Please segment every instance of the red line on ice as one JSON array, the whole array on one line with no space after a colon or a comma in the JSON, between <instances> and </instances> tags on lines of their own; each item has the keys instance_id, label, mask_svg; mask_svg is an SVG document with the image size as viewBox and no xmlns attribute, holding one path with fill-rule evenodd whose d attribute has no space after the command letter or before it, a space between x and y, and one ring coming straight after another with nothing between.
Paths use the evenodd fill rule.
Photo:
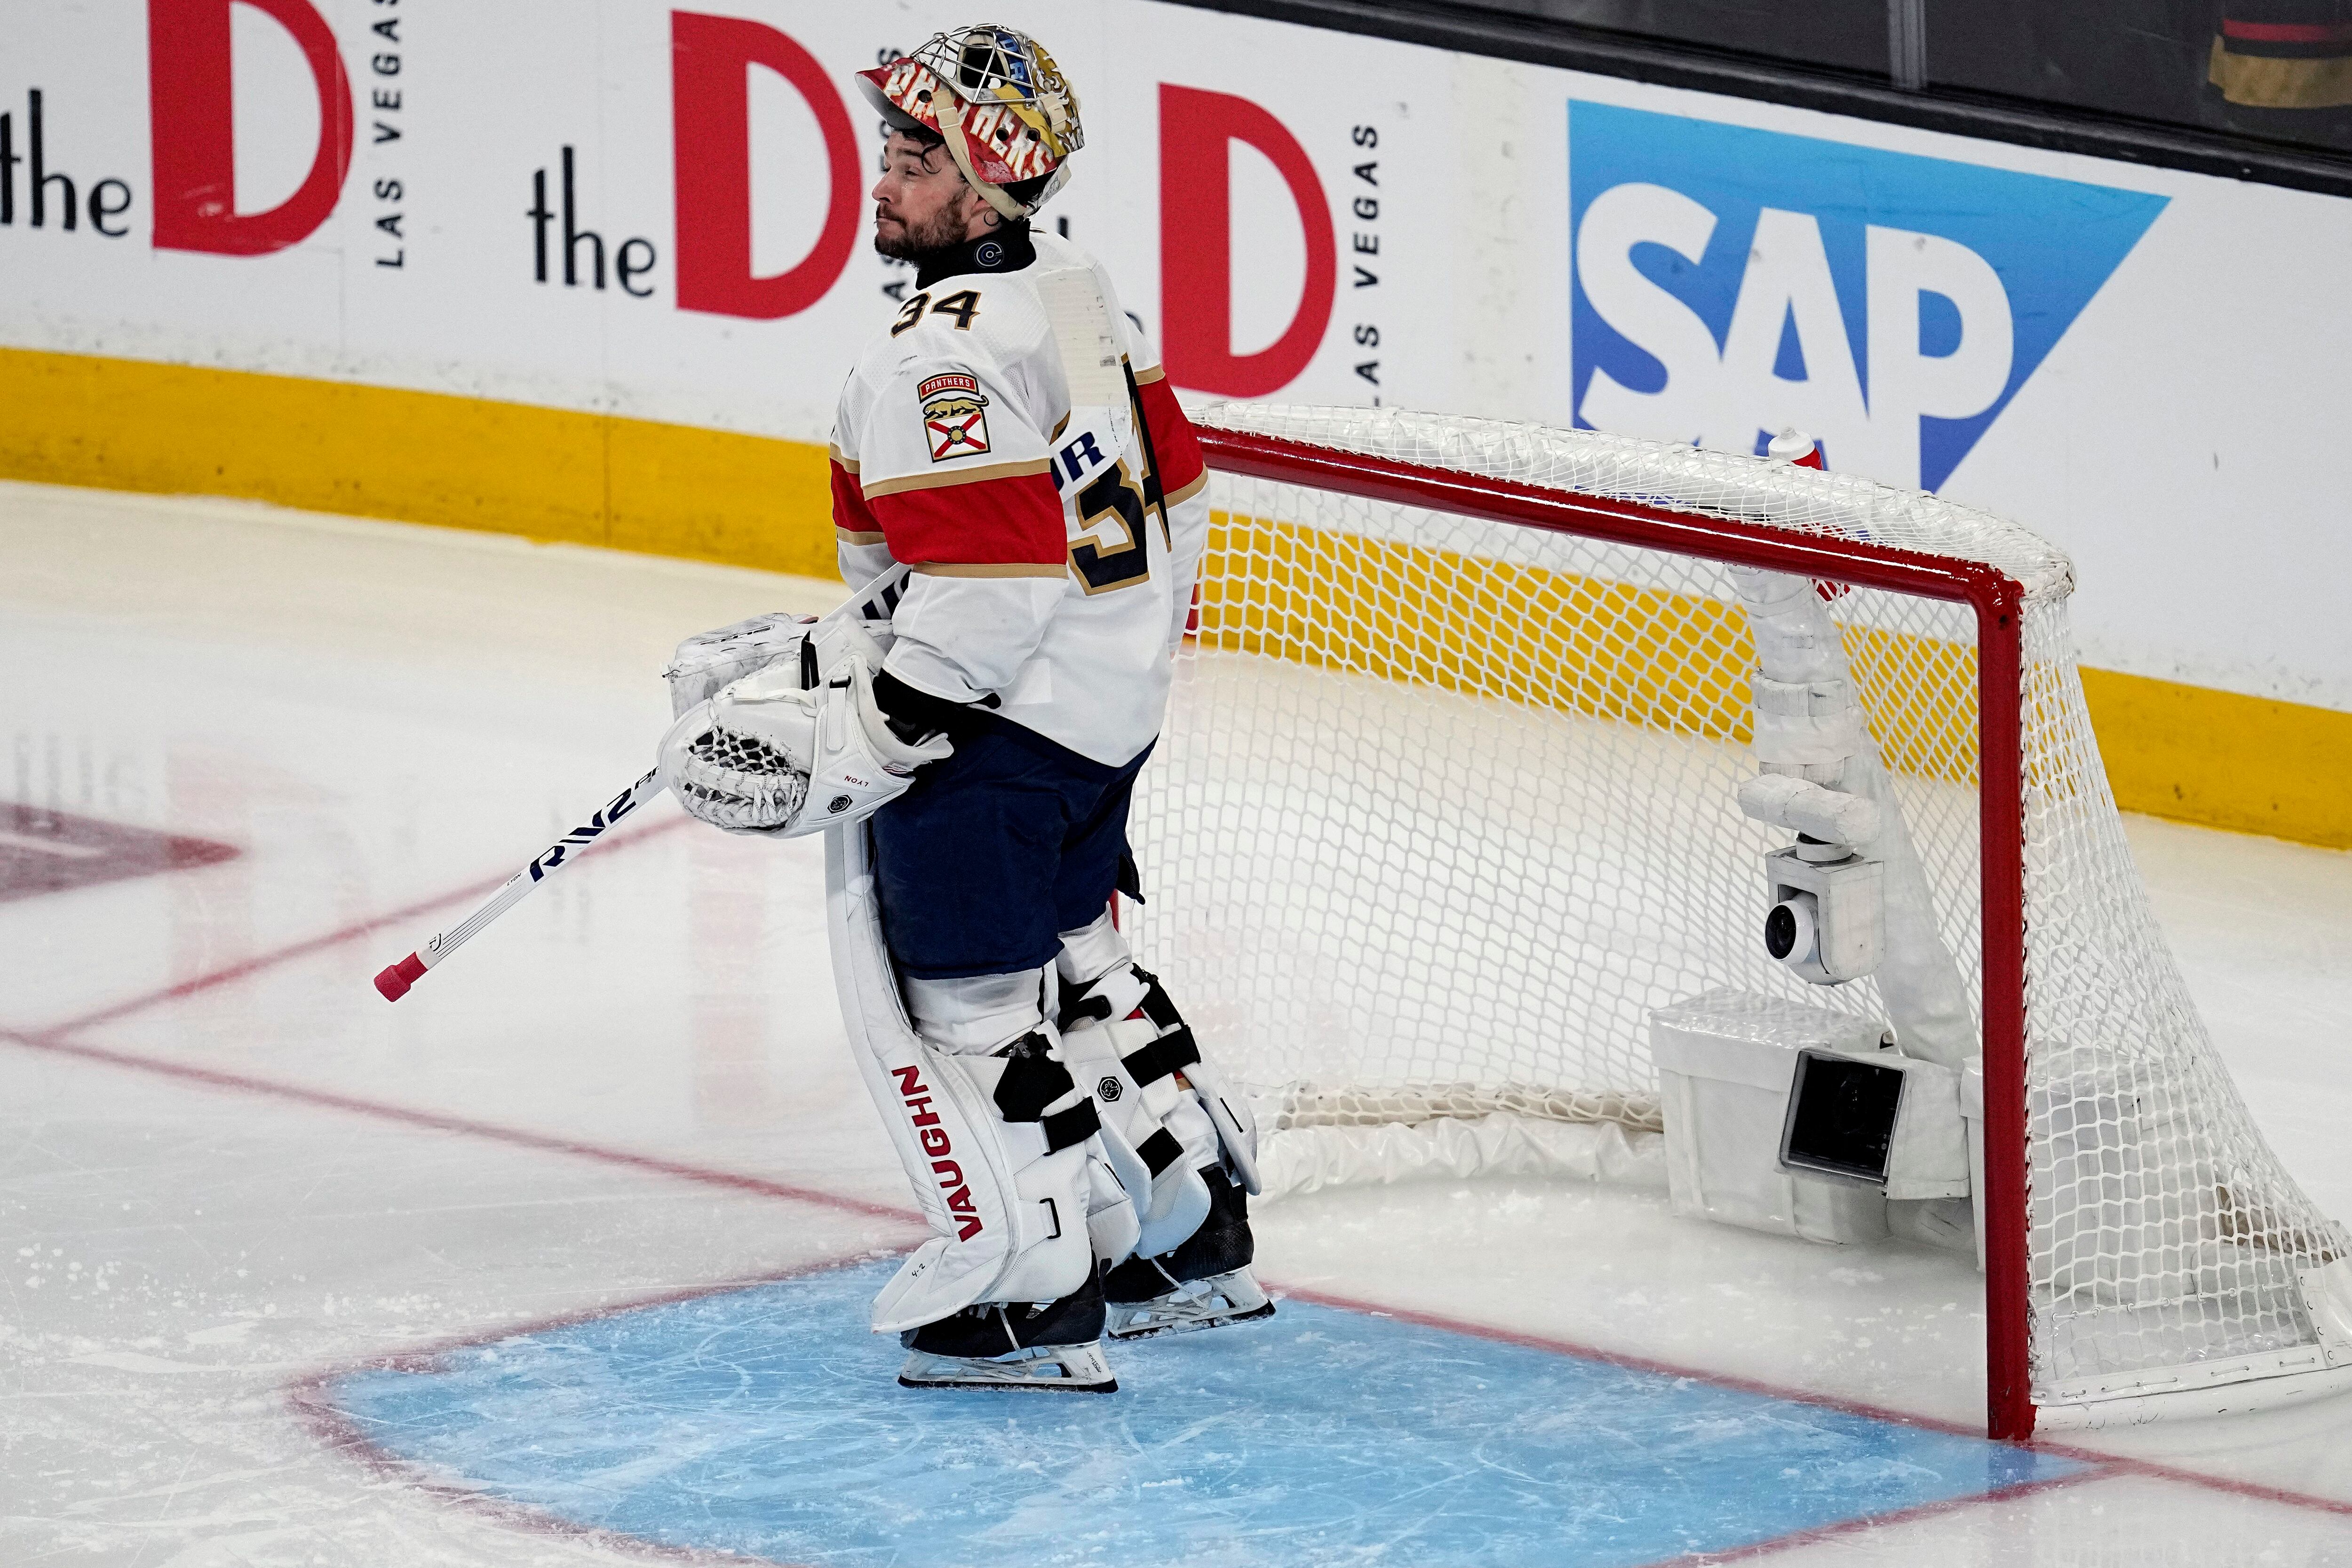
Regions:
<instances>
[{"instance_id":1,"label":"red line on ice","mask_svg":"<svg viewBox=\"0 0 2352 1568\"><path fill-rule=\"evenodd\" d=\"M1357 1313L1383 1316L1475 1338L1562 1354L1633 1371L1699 1382L1744 1393L1811 1405L1867 1419L1979 1439L1986 1436L1980 1427L1826 1394L1798 1391L1732 1374L1703 1371L1633 1353L1612 1351L1565 1339L1504 1329L1435 1313L1396 1307L1312 1289L1285 1288L1286 1296Z\"/></svg>"},{"instance_id":2,"label":"red line on ice","mask_svg":"<svg viewBox=\"0 0 2352 1568\"><path fill-rule=\"evenodd\" d=\"M312 938L265 952L211 972L126 999L97 1011L33 1032L32 1038L55 1038L217 988L287 963L375 933L388 926L418 918L454 904L478 898L504 885L512 873L482 879ZM604 847L600 859L676 829L693 819L682 816L626 836L616 834Z\"/></svg>"},{"instance_id":3,"label":"red line on ice","mask_svg":"<svg viewBox=\"0 0 2352 1568\"><path fill-rule=\"evenodd\" d=\"M867 1216L919 1223L919 1215L908 1208L572 1139L253 1076L194 1066L152 1056L11 1032L0 1032L0 1037L27 1048L142 1071L208 1087L318 1106L434 1131L462 1133L508 1144L586 1159L714 1187L820 1206Z\"/></svg>"},{"instance_id":4,"label":"red line on ice","mask_svg":"<svg viewBox=\"0 0 2352 1568\"><path fill-rule=\"evenodd\" d=\"M1753 1560L1821 1542L1895 1527L1921 1520L1951 1515L1980 1506L2012 1500L2049 1490L2111 1478L2113 1470L2093 1468L2065 1475L2015 1484L1962 1497L1942 1500L1874 1515L1858 1516L1720 1551L1683 1554L1651 1564L1649 1568L1668 1568L1675 1564L1710 1564Z\"/></svg>"},{"instance_id":5,"label":"red line on ice","mask_svg":"<svg viewBox=\"0 0 2352 1568\"><path fill-rule=\"evenodd\" d=\"M706 1185L876 1217L919 1223L919 1215L906 1208L573 1139L250 1075L194 1065L156 1056L72 1041L73 1034L252 976L291 961L368 936L386 927L481 895L504 884L505 876L473 882L449 891L115 1004L67 1022L33 1031L0 1028L0 1038L23 1047L142 1071L209 1088L317 1106L385 1121L603 1163ZM613 839L603 847L606 855L669 832L692 819L683 816ZM354 1006L364 994L354 986Z\"/></svg>"}]
</instances>

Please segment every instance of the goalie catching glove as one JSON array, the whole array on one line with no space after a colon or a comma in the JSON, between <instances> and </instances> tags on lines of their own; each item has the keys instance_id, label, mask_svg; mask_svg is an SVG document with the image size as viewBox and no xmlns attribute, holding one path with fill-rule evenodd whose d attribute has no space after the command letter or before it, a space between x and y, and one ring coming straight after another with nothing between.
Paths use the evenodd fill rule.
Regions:
<instances>
[{"instance_id":1,"label":"goalie catching glove","mask_svg":"<svg viewBox=\"0 0 2352 1568\"><path fill-rule=\"evenodd\" d=\"M663 779L689 815L732 832L795 837L863 820L910 787L917 768L949 756L952 748L943 734L909 743L892 731L875 698L872 670L862 654L839 661L823 685L803 689L798 660L783 661L731 683L687 711L662 738L656 764Z\"/></svg>"}]
</instances>

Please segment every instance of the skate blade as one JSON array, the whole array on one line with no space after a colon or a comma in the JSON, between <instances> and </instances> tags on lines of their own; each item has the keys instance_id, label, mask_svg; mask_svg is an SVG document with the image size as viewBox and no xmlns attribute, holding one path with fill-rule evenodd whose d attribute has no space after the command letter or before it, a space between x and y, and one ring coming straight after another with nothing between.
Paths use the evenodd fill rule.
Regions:
<instances>
[{"instance_id":1,"label":"skate blade","mask_svg":"<svg viewBox=\"0 0 2352 1568\"><path fill-rule=\"evenodd\" d=\"M1081 1382L1072 1378L1032 1379L970 1378L948 1377L917 1379L901 1373L897 1380L899 1385L909 1389L1021 1391L1073 1394L1110 1394L1118 1392L1116 1378L1098 1383Z\"/></svg>"},{"instance_id":2,"label":"skate blade","mask_svg":"<svg viewBox=\"0 0 2352 1568\"><path fill-rule=\"evenodd\" d=\"M1272 1317L1276 1311L1275 1302L1268 1300L1255 1309L1194 1318L1166 1318L1155 1320L1149 1317L1125 1325L1108 1329L1105 1338L1122 1342L1131 1342L1150 1338L1201 1331ZM1111 1310L1115 1314L1119 1310L1114 1306Z\"/></svg>"},{"instance_id":3,"label":"skate blade","mask_svg":"<svg viewBox=\"0 0 2352 1568\"><path fill-rule=\"evenodd\" d=\"M998 1361L937 1356L919 1351L911 1352L897 1379L903 1387L1007 1390L1034 1390L1055 1393L1116 1393L1118 1384L1097 1349L1091 1345L1061 1354L1034 1354ZM1050 1366L1057 1369L1056 1375L1045 1375L1040 1369Z\"/></svg>"}]
</instances>

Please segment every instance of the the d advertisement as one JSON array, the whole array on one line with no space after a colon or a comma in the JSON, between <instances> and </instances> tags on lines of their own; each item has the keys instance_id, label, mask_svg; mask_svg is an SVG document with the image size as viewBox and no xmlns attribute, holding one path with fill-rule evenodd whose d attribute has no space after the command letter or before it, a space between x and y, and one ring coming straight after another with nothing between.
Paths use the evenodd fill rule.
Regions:
<instances>
[{"instance_id":1,"label":"the d advertisement","mask_svg":"<svg viewBox=\"0 0 2352 1568\"><path fill-rule=\"evenodd\" d=\"M841 375L861 340L904 291L907 269L872 254L866 215L879 130L848 78L962 17L938 5L881 10L782 3L682 5L515 0L491 7L428 0L128 0L92 16L67 0L23 0L0 70L2 127L0 253L12 284L0 306L0 338L14 345L341 379L822 442ZM1090 143L1050 218L1108 259L1186 386L1209 395L1376 399L1395 357L1376 304L1397 261L1381 207L1400 174L1381 140L1403 130L1368 68L1379 47L1347 41L1345 77L1300 100L1276 48L1210 63L1193 45L1202 16L1170 6L1072 4L1019 7L1079 87ZM1213 26L1288 42L1295 30L1211 18Z\"/></svg>"}]
</instances>

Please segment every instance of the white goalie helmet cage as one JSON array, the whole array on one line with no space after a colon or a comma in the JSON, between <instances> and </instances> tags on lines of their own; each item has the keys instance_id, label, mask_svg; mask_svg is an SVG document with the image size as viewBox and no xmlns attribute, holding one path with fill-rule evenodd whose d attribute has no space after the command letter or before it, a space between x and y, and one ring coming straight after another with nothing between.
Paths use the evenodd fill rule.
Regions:
<instances>
[{"instance_id":1,"label":"white goalie helmet cage","mask_svg":"<svg viewBox=\"0 0 2352 1568\"><path fill-rule=\"evenodd\" d=\"M993 24L981 24L937 33L908 55L856 75L860 91L892 128L940 136L968 182L1008 221L1032 216L1068 182L1070 158L1085 142L1076 94L1043 45L1024 32ZM1045 183L1018 196L1007 188L1040 180Z\"/></svg>"}]
</instances>

